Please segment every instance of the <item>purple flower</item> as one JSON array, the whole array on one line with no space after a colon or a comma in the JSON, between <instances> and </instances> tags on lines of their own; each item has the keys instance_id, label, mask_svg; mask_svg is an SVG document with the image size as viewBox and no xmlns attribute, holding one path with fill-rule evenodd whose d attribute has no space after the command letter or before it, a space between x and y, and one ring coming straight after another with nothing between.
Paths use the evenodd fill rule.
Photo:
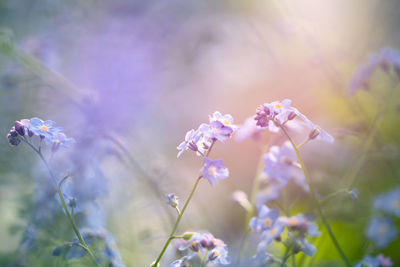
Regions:
<instances>
[{"instance_id":1,"label":"purple flower","mask_svg":"<svg viewBox=\"0 0 400 267\"><path fill-rule=\"evenodd\" d=\"M177 260L176 260L169 264L169 267L183 267L185 266L185 262L186 262L190 260L197 255L195 254L190 254L192 255L187 255Z\"/></svg>"},{"instance_id":2,"label":"purple flower","mask_svg":"<svg viewBox=\"0 0 400 267\"><path fill-rule=\"evenodd\" d=\"M179 151L177 157L178 158L180 157L183 152L189 149L196 151L197 151L197 147L195 145L201 137L201 135L199 131L194 131L196 130L192 129L186 133L185 138L185 139L177 148Z\"/></svg>"},{"instance_id":3,"label":"purple flower","mask_svg":"<svg viewBox=\"0 0 400 267\"><path fill-rule=\"evenodd\" d=\"M397 187L392 190L384 194L377 196L374 201L374 207L376 210L380 210L392 215L399 217L400 217L400 187Z\"/></svg>"},{"instance_id":4,"label":"purple flower","mask_svg":"<svg viewBox=\"0 0 400 267\"><path fill-rule=\"evenodd\" d=\"M214 160L204 157L204 163L203 167L200 171L201 175L209 181L212 186L215 186L219 180L226 179L229 175L229 170L225 167L222 164L223 160L222 159Z\"/></svg>"},{"instance_id":5,"label":"purple flower","mask_svg":"<svg viewBox=\"0 0 400 267\"><path fill-rule=\"evenodd\" d=\"M279 217L279 210L275 209L270 209L266 206L264 205L259 209L258 216L256 217L251 218L249 225L250 228L257 232L261 232L271 228Z\"/></svg>"},{"instance_id":6,"label":"purple flower","mask_svg":"<svg viewBox=\"0 0 400 267\"><path fill-rule=\"evenodd\" d=\"M397 236L398 232L394 225L392 220L387 218L383 218L375 217L370 220L370 221L367 228L366 235L370 240L374 241L379 248L385 248L392 241L397 239Z\"/></svg>"},{"instance_id":7,"label":"purple flower","mask_svg":"<svg viewBox=\"0 0 400 267\"><path fill-rule=\"evenodd\" d=\"M230 260L228 256L228 251L225 244L222 240L215 238L212 234L208 233L201 233L195 232L188 241L185 241L178 249L182 251L189 249L189 253L184 257L170 264L170 266L182 266L183 263L198 255L200 257L206 257L205 260L206 263L211 262L213 263L225 265L230 263Z\"/></svg>"},{"instance_id":8,"label":"purple flower","mask_svg":"<svg viewBox=\"0 0 400 267\"><path fill-rule=\"evenodd\" d=\"M380 263L378 259L370 256L371 255L366 255L360 262L354 265L354 267L380 267Z\"/></svg>"},{"instance_id":9,"label":"purple flower","mask_svg":"<svg viewBox=\"0 0 400 267\"><path fill-rule=\"evenodd\" d=\"M305 123L311 130L309 134L309 138L310 140L314 139L324 141L329 143L333 143L334 142L334 138L328 133L324 130L318 125L315 124L307 118L304 114L300 113L297 109L293 108L293 110L297 116L305 122Z\"/></svg>"},{"instance_id":10,"label":"purple flower","mask_svg":"<svg viewBox=\"0 0 400 267\"><path fill-rule=\"evenodd\" d=\"M270 228L262 232L261 237L262 241L260 242L265 242L267 246L268 245L273 241L277 239L279 239L280 236L283 232L286 226L277 220Z\"/></svg>"},{"instance_id":11,"label":"purple flower","mask_svg":"<svg viewBox=\"0 0 400 267\"><path fill-rule=\"evenodd\" d=\"M178 206L179 204L179 198L176 194L172 193L167 195L166 196L167 200L167 204L174 208Z\"/></svg>"},{"instance_id":12,"label":"purple flower","mask_svg":"<svg viewBox=\"0 0 400 267\"><path fill-rule=\"evenodd\" d=\"M209 124L204 124L200 125L199 130L203 133L205 137L209 138L215 141L217 140L223 142L225 142L227 138L231 136L233 129L230 127L223 126L225 125L219 121L214 121Z\"/></svg>"},{"instance_id":13,"label":"purple flower","mask_svg":"<svg viewBox=\"0 0 400 267\"><path fill-rule=\"evenodd\" d=\"M51 140L54 134L60 132L61 128L56 127L54 121L48 120L44 121L40 119L35 117L35 118L30 119L30 124L29 128L35 135L50 139Z\"/></svg>"},{"instance_id":14,"label":"purple flower","mask_svg":"<svg viewBox=\"0 0 400 267\"><path fill-rule=\"evenodd\" d=\"M250 118L247 118L244 124L238 127L237 131L235 136L237 141L242 141L249 138L258 139L262 130L262 128L256 125L256 122L253 117L248 117Z\"/></svg>"},{"instance_id":15,"label":"purple flower","mask_svg":"<svg viewBox=\"0 0 400 267\"><path fill-rule=\"evenodd\" d=\"M358 192L357 188L353 188L349 193L350 194L350 198L354 200L358 198Z\"/></svg>"},{"instance_id":16,"label":"purple flower","mask_svg":"<svg viewBox=\"0 0 400 267\"><path fill-rule=\"evenodd\" d=\"M256 125L262 127L268 127L271 132L276 132L279 130L279 126L284 124L289 118L294 119L290 115L292 114L292 110L290 110L291 100L286 99L281 102L277 101L270 103L265 103L256 109L256 115L254 118L256 121Z\"/></svg>"},{"instance_id":17,"label":"purple flower","mask_svg":"<svg viewBox=\"0 0 400 267\"><path fill-rule=\"evenodd\" d=\"M279 218L279 221L283 224L288 227L289 230L298 232L299 235L304 237L307 233L307 235L315 237L320 235L321 234L318 230L318 228L316 224L312 222L303 215L302 214L298 214L295 216L289 217L283 216Z\"/></svg>"},{"instance_id":18,"label":"purple flower","mask_svg":"<svg viewBox=\"0 0 400 267\"><path fill-rule=\"evenodd\" d=\"M215 121L218 121L222 123L223 125L224 126L232 129L232 131L235 131L237 128L237 126L233 124L234 122L233 118L230 114L222 115L220 112L216 111L211 115L209 116L209 120L210 124Z\"/></svg>"},{"instance_id":19,"label":"purple flower","mask_svg":"<svg viewBox=\"0 0 400 267\"><path fill-rule=\"evenodd\" d=\"M264 173L271 179L275 180L282 185L286 185L290 179L294 179L295 182L307 191L308 187L303 173L297 160L296 154L292 146L288 140L280 147L276 146L272 146L269 151L265 154L263 158L264 162Z\"/></svg>"},{"instance_id":20,"label":"purple flower","mask_svg":"<svg viewBox=\"0 0 400 267\"><path fill-rule=\"evenodd\" d=\"M75 141L73 138L68 138L64 133L60 132L55 132L57 133L54 133L51 139L45 139L46 144L51 145L52 145L52 151L54 152L58 150L60 148L69 148L73 143L74 145Z\"/></svg>"},{"instance_id":21,"label":"purple flower","mask_svg":"<svg viewBox=\"0 0 400 267\"><path fill-rule=\"evenodd\" d=\"M294 240L295 244L294 250L297 251L295 250L301 251L308 256L312 257L315 253L316 251L316 247L310 243L304 238L306 237L300 238L294 238L293 236L290 232L289 235L290 236L295 239Z\"/></svg>"},{"instance_id":22,"label":"purple flower","mask_svg":"<svg viewBox=\"0 0 400 267\"><path fill-rule=\"evenodd\" d=\"M382 254L379 254L377 257L378 260L381 267L391 267L393 264L390 257L386 257Z\"/></svg>"},{"instance_id":23,"label":"purple flower","mask_svg":"<svg viewBox=\"0 0 400 267\"><path fill-rule=\"evenodd\" d=\"M265 204L272 200L273 200L279 197L280 191L283 187L285 185L283 185L279 183L270 183L265 187L258 191L256 197L256 207L260 207Z\"/></svg>"}]
</instances>

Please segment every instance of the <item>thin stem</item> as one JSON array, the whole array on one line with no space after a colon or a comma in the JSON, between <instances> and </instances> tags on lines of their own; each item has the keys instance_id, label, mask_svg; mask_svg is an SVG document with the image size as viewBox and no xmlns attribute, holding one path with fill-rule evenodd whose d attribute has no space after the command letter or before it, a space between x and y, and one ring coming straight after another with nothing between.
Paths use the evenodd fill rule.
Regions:
<instances>
[{"instance_id":1,"label":"thin stem","mask_svg":"<svg viewBox=\"0 0 400 267\"><path fill-rule=\"evenodd\" d=\"M173 228L162 250L157 259L153 264L152 266L157 266L164 254L175 233L183 215L189 203L192 198L197 187L202 177L201 174L196 180L196 181L192 190L187 200L186 201L182 210L178 216Z\"/></svg>"},{"instance_id":2,"label":"thin stem","mask_svg":"<svg viewBox=\"0 0 400 267\"><path fill-rule=\"evenodd\" d=\"M287 246L283 257L282 260L281 265L280 263L280 267L282 267L286 265L286 262L290 255L289 254L290 248L292 247L288 246Z\"/></svg>"},{"instance_id":3,"label":"thin stem","mask_svg":"<svg viewBox=\"0 0 400 267\"><path fill-rule=\"evenodd\" d=\"M307 138L305 141L297 146L297 149L299 149L310 141L310 138Z\"/></svg>"},{"instance_id":4,"label":"thin stem","mask_svg":"<svg viewBox=\"0 0 400 267\"><path fill-rule=\"evenodd\" d=\"M296 267L296 259L294 253L292 256L292 267Z\"/></svg>"},{"instance_id":5,"label":"thin stem","mask_svg":"<svg viewBox=\"0 0 400 267\"><path fill-rule=\"evenodd\" d=\"M208 250L207 250L203 257L201 259L201 263L200 267L204 267L205 265L205 260L208 254Z\"/></svg>"},{"instance_id":6,"label":"thin stem","mask_svg":"<svg viewBox=\"0 0 400 267\"><path fill-rule=\"evenodd\" d=\"M29 142L27 141L25 137L22 140L30 146L39 156L46 167L52 180L57 186L57 192L59 196L64 210L73 229L73 230L81 245L83 247L90 257L95 265L96 266L100 267L100 265L98 264L94 255L84 240L79 231L69 211L61 190L60 186L57 185L55 177L48 163L41 152L40 147L39 145L39 149L38 149ZM64 176L63 180L66 179Z\"/></svg>"},{"instance_id":7,"label":"thin stem","mask_svg":"<svg viewBox=\"0 0 400 267\"><path fill-rule=\"evenodd\" d=\"M284 127L280 127L288 139L295 150L297 156L308 185L311 193L312 198L317 207L317 210L319 215L329 234L329 235L335 246L346 266L350 267L351 265L340 246L327 220L323 213L321 205L316 196L316 194L313 186L312 185L310 178L306 169L303 161L299 151L297 147L292 139L289 135Z\"/></svg>"},{"instance_id":8,"label":"thin stem","mask_svg":"<svg viewBox=\"0 0 400 267\"><path fill-rule=\"evenodd\" d=\"M342 189L340 190L339 190L328 195L321 200L320 203L323 206L324 205L330 200L338 195L342 193L347 193L350 191L347 189Z\"/></svg>"}]
</instances>

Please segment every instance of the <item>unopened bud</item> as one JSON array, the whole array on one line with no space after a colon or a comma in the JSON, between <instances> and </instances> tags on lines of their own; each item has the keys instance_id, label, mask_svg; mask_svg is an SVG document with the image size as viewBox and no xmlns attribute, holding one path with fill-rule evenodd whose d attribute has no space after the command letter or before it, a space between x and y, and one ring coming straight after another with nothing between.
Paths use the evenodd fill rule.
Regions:
<instances>
[{"instance_id":1,"label":"unopened bud","mask_svg":"<svg viewBox=\"0 0 400 267\"><path fill-rule=\"evenodd\" d=\"M288 120L292 120L297 116L295 112L291 112L288 116Z\"/></svg>"},{"instance_id":2,"label":"unopened bud","mask_svg":"<svg viewBox=\"0 0 400 267\"><path fill-rule=\"evenodd\" d=\"M236 204L240 205L242 207L246 210L248 211L252 209L252 206L248 199L248 198L245 192L241 191L242 190L238 190L234 192L233 192L231 196L231 200Z\"/></svg>"},{"instance_id":3,"label":"unopened bud","mask_svg":"<svg viewBox=\"0 0 400 267\"><path fill-rule=\"evenodd\" d=\"M15 122L14 126L16 131L19 135L24 136L25 134L25 126L19 121L15 121Z\"/></svg>"},{"instance_id":4,"label":"unopened bud","mask_svg":"<svg viewBox=\"0 0 400 267\"><path fill-rule=\"evenodd\" d=\"M220 256L220 252L217 250L213 250L209 256L209 260L212 261L219 257Z\"/></svg>"},{"instance_id":5,"label":"unopened bud","mask_svg":"<svg viewBox=\"0 0 400 267\"><path fill-rule=\"evenodd\" d=\"M317 128L316 128L312 130L309 135L309 139L312 139L310 140L314 139L320 134L320 130Z\"/></svg>"},{"instance_id":6,"label":"unopened bud","mask_svg":"<svg viewBox=\"0 0 400 267\"><path fill-rule=\"evenodd\" d=\"M189 246L191 250L192 249L194 252L198 252L199 251L199 247L196 241L192 241L191 245Z\"/></svg>"},{"instance_id":7,"label":"unopened bud","mask_svg":"<svg viewBox=\"0 0 400 267\"><path fill-rule=\"evenodd\" d=\"M174 208L176 208L179 204L179 197L173 193L166 195L167 200L167 204Z\"/></svg>"},{"instance_id":8,"label":"unopened bud","mask_svg":"<svg viewBox=\"0 0 400 267\"><path fill-rule=\"evenodd\" d=\"M197 145L193 142L189 142L188 147L190 149L196 152L197 150L198 152L198 148Z\"/></svg>"},{"instance_id":9,"label":"unopened bud","mask_svg":"<svg viewBox=\"0 0 400 267\"><path fill-rule=\"evenodd\" d=\"M185 232L183 235L183 239L186 240L190 240L195 233L193 232Z\"/></svg>"}]
</instances>

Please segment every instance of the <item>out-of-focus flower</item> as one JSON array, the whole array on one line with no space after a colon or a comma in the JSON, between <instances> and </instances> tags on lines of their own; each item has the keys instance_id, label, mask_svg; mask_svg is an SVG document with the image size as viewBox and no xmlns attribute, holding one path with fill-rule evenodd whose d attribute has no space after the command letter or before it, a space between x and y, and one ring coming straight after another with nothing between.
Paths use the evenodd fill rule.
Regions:
<instances>
[{"instance_id":1,"label":"out-of-focus flower","mask_svg":"<svg viewBox=\"0 0 400 267\"><path fill-rule=\"evenodd\" d=\"M379 254L377 257L378 260L381 267L391 267L393 264L390 257L386 257L382 254Z\"/></svg>"},{"instance_id":2,"label":"out-of-focus flower","mask_svg":"<svg viewBox=\"0 0 400 267\"><path fill-rule=\"evenodd\" d=\"M249 138L258 139L262 130L262 128L256 125L256 122L253 117L248 117L250 118L247 118L243 125L239 126L236 132L236 134L235 136L237 141L242 141Z\"/></svg>"},{"instance_id":3,"label":"out-of-focus flower","mask_svg":"<svg viewBox=\"0 0 400 267\"><path fill-rule=\"evenodd\" d=\"M217 140L221 142L225 142L226 141L228 137L230 137L233 132L233 128L224 126L224 124L219 121L213 121L208 125L209 124L204 124L200 125L199 130L203 133L205 137L209 138L215 141Z\"/></svg>"},{"instance_id":4,"label":"out-of-focus flower","mask_svg":"<svg viewBox=\"0 0 400 267\"><path fill-rule=\"evenodd\" d=\"M313 237L318 236L321 234L318 230L318 228L316 224L312 222L308 219L302 214L297 214L297 215L290 217L283 216L279 218L279 221L289 228L289 230L299 232L297 233L301 236L305 236L306 234Z\"/></svg>"},{"instance_id":5,"label":"out-of-focus flower","mask_svg":"<svg viewBox=\"0 0 400 267\"><path fill-rule=\"evenodd\" d=\"M266 230L272 228L275 222L278 218L280 213L279 210L275 209L270 209L266 206L264 205L259 209L258 216L256 217L251 218L249 225L250 228L257 232L261 232Z\"/></svg>"},{"instance_id":6,"label":"out-of-focus flower","mask_svg":"<svg viewBox=\"0 0 400 267\"><path fill-rule=\"evenodd\" d=\"M222 159L214 160L204 157L204 163L203 167L200 171L201 175L209 181L212 186L215 186L218 182L219 180L226 179L229 175L229 169L222 165L223 160Z\"/></svg>"},{"instance_id":7,"label":"out-of-focus flower","mask_svg":"<svg viewBox=\"0 0 400 267\"><path fill-rule=\"evenodd\" d=\"M293 237L291 233L289 233L290 238L294 238L293 241L294 243L294 247L293 249L295 253L299 252L300 251L304 253L306 255L310 257L311 257L315 254L316 250L316 247L307 241L305 237L297 238L296 238Z\"/></svg>"},{"instance_id":8,"label":"out-of-focus flower","mask_svg":"<svg viewBox=\"0 0 400 267\"><path fill-rule=\"evenodd\" d=\"M205 263L211 262L217 264L225 265L230 263L230 260L228 256L228 251L226 245L222 240L215 238L212 234L208 233L202 233L194 232L191 238L187 241L180 245L178 249L182 251L188 250L187 254L182 258L171 263L170 266L183 266L183 263L191 259L196 256L205 257Z\"/></svg>"},{"instance_id":9,"label":"out-of-focus flower","mask_svg":"<svg viewBox=\"0 0 400 267\"><path fill-rule=\"evenodd\" d=\"M237 204L244 208L245 210L250 211L252 207L250 202L249 201L246 193L240 190L236 190L238 191L233 192L231 196L232 201Z\"/></svg>"},{"instance_id":10,"label":"out-of-focus flower","mask_svg":"<svg viewBox=\"0 0 400 267\"><path fill-rule=\"evenodd\" d=\"M54 152L58 150L60 148L69 148L73 143L74 145L75 141L73 138L68 138L65 134L61 132L58 132L53 135L52 139L45 139L46 144L51 145L52 145L52 151Z\"/></svg>"},{"instance_id":11,"label":"out-of-focus flower","mask_svg":"<svg viewBox=\"0 0 400 267\"><path fill-rule=\"evenodd\" d=\"M369 81L368 81L377 68L381 68L385 71L389 71L391 67L399 76L400 74L400 52L390 47L386 47L382 49L377 53L369 55L367 62L360 66L350 81L348 86L350 94L355 94L359 89L370 90Z\"/></svg>"},{"instance_id":12,"label":"out-of-focus flower","mask_svg":"<svg viewBox=\"0 0 400 267\"><path fill-rule=\"evenodd\" d=\"M380 210L392 215L399 217L400 217L400 187L397 187L392 190L384 194L377 196L374 201L374 207L376 210Z\"/></svg>"},{"instance_id":13,"label":"out-of-focus flower","mask_svg":"<svg viewBox=\"0 0 400 267\"><path fill-rule=\"evenodd\" d=\"M167 195L166 196L167 200L167 204L174 208L176 208L179 204L179 198L176 194L172 193Z\"/></svg>"},{"instance_id":14,"label":"out-of-focus flower","mask_svg":"<svg viewBox=\"0 0 400 267\"><path fill-rule=\"evenodd\" d=\"M393 224L393 222L391 219L382 217L375 217L371 219L367 228L366 235L370 240L374 241L376 245L380 248L386 248L389 243L397 238L398 231L397 230Z\"/></svg>"},{"instance_id":15,"label":"out-of-focus flower","mask_svg":"<svg viewBox=\"0 0 400 267\"><path fill-rule=\"evenodd\" d=\"M289 141L287 141L280 147L276 146L272 146L268 152L264 156L264 173L270 178L275 180L282 185L286 185L290 179L292 179L305 190L308 190L308 187L299 163L295 152Z\"/></svg>"},{"instance_id":16,"label":"out-of-focus flower","mask_svg":"<svg viewBox=\"0 0 400 267\"><path fill-rule=\"evenodd\" d=\"M181 258L176 260L169 264L169 267L184 267L185 262L186 262L190 260L197 255L195 254L190 254L192 255L187 255Z\"/></svg>"},{"instance_id":17,"label":"out-of-focus flower","mask_svg":"<svg viewBox=\"0 0 400 267\"><path fill-rule=\"evenodd\" d=\"M389 267L393 266L393 264L390 258L391 257L386 257L382 254L380 254L376 257L373 257L369 255L364 256L364 257L361 261L354 265L354 267Z\"/></svg>"},{"instance_id":18,"label":"out-of-focus flower","mask_svg":"<svg viewBox=\"0 0 400 267\"><path fill-rule=\"evenodd\" d=\"M55 134L61 131L61 128L57 127L56 128L56 123L54 121L48 120L44 121L40 119L35 117L35 118L30 119L30 124L29 128L34 134L51 140L54 135Z\"/></svg>"},{"instance_id":19,"label":"out-of-focus flower","mask_svg":"<svg viewBox=\"0 0 400 267\"><path fill-rule=\"evenodd\" d=\"M353 188L353 189L349 191L350 198L354 200L358 198L358 192L357 188Z\"/></svg>"},{"instance_id":20,"label":"out-of-focus flower","mask_svg":"<svg viewBox=\"0 0 400 267\"><path fill-rule=\"evenodd\" d=\"M265 242L268 246L273 240L279 240L279 239L285 228L285 225L280 222L278 221L280 220L276 220L274 224L268 229L262 232L261 237L261 242Z\"/></svg>"},{"instance_id":21,"label":"out-of-focus flower","mask_svg":"<svg viewBox=\"0 0 400 267\"><path fill-rule=\"evenodd\" d=\"M311 130L309 134L309 138L310 140L314 139L324 141L329 143L333 143L334 142L334 138L328 133L324 130L318 125L315 124L310 120L303 114L297 110L298 109L293 108L293 112L301 119L303 120L307 127L309 127Z\"/></svg>"},{"instance_id":22,"label":"out-of-focus flower","mask_svg":"<svg viewBox=\"0 0 400 267\"><path fill-rule=\"evenodd\" d=\"M275 199L279 197L280 191L280 190L285 186L279 183L270 183L257 192L256 197L256 207L260 207L265 204L266 204L270 201Z\"/></svg>"}]
</instances>

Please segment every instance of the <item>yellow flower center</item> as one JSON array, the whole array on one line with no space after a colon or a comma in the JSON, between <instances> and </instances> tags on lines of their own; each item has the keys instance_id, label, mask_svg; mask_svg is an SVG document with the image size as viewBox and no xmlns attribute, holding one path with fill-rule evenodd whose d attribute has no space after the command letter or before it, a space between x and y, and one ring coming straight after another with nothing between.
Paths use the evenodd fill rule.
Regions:
<instances>
[{"instance_id":1,"label":"yellow flower center","mask_svg":"<svg viewBox=\"0 0 400 267\"><path fill-rule=\"evenodd\" d=\"M40 130L44 131L48 131L49 129L47 126L43 125L41 127L40 125Z\"/></svg>"},{"instance_id":2,"label":"yellow flower center","mask_svg":"<svg viewBox=\"0 0 400 267\"><path fill-rule=\"evenodd\" d=\"M272 222L270 218L266 218L264 221L264 227L268 228L272 226Z\"/></svg>"},{"instance_id":3,"label":"yellow flower center","mask_svg":"<svg viewBox=\"0 0 400 267\"><path fill-rule=\"evenodd\" d=\"M215 134L218 134L222 131L221 130L217 128L213 128L212 127L211 132Z\"/></svg>"},{"instance_id":4,"label":"yellow flower center","mask_svg":"<svg viewBox=\"0 0 400 267\"><path fill-rule=\"evenodd\" d=\"M223 120L224 124L229 125L231 123L227 120L225 119Z\"/></svg>"},{"instance_id":5,"label":"yellow flower center","mask_svg":"<svg viewBox=\"0 0 400 267\"><path fill-rule=\"evenodd\" d=\"M271 229L269 232L269 236L272 236L276 234L277 230L275 229Z\"/></svg>"},{"instance_id":6,"label":"yellow flower center","mask_svg":"<svg viewBox=\"0 0 400 267\"><path fill-rule=\"evenodd\" d=\"M380 226L378 229L378 235L383 236L386 234L387 230L388 229L384 226Z\"/></svg>"},{"instance_id":7,"label":"yellow flower center","mask_svg":"<svg viewBox=\"0 0 400 267\"><path fill-rule=\"evenodd\" d=\"M295 218L291 218L288 220L288 224L292 226L292 225L296 225L297 223L297 219Z\"/></svg>"},{"instance_id":8,"label":"yellow flower center","mask_svg":"<svg viewBox=\"0 0 400 267\"><path fill-rule=\"evenodd\" d=\"M217 170L215 166L211 166L210 168L209 166L208 172L211 176L215 176L217 174Z\"/></svg>"},{"instance_id":9,"label":"yellow flower center","mask_svg":"<svg viewBox=\"0 0 400 267\"><path fill-rule=\"evenodd\" d=\"M283 106L279 103L277 103L276 105L275 103L275 108L281 109L282 107Z\"/></svg>"},{"instance_id":10,"label":"yellow flower center","mask_svg":"<svg viewBox=\"0 0 400 267\"><path fill-rule=\"evenodd\" d=\"M392 205L393 209L398 210L400 207L400 199L395 199L397 200L393 201Z\"/></svg>"}]
</instances>

